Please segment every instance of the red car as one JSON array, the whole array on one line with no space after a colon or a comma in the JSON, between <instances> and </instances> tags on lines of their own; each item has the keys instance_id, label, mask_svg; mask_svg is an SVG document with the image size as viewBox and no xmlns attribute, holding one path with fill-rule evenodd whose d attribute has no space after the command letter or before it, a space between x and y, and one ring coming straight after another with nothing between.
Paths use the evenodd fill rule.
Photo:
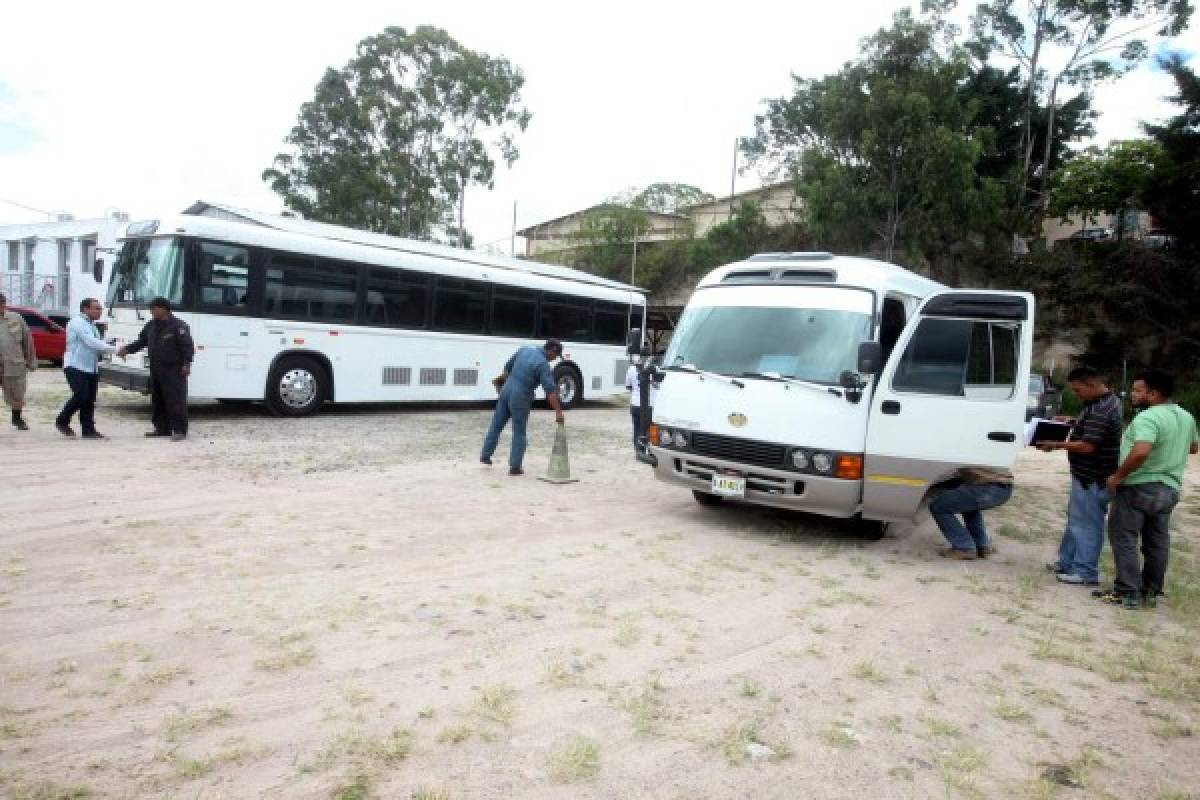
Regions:
<instances>
[{"instance_id":1,"label":"red car","mask_svg":"<svg viewBox=\"0 0 1200 800\"><path fill-rule=\"evenodd\" d=\"M66 342L66 332L65 328L52 320L45 314L39 310L23 307L9 306L9 310L20 314L25 320L31 331L38 360L49 361L56 365L61 365L63 360Z\"/></svg>"}]
</instances>

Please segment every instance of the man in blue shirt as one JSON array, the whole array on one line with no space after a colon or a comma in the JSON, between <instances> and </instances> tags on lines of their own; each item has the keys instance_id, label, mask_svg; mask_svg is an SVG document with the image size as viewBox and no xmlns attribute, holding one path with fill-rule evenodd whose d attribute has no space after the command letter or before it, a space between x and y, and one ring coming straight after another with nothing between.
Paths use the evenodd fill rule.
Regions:
<instances>
[{"instance_id":1,"label":"man in blue shirt","mask_svg":"<svg viewBox=\"0 0 1200 800\"><path fill-rule=\"evenodd\" d=\"M549 362L561 358L562 344L552 338L541 348L529 346L520 348L505 364L502 386L491 424L485 438L480 460L482 464L491 465L491 456L495 452L500 435L510 418L513 424L513 434L509 462L509 475L523 475L522 463L526 445L526 428L536 388L540 385L545 391L548 403L555 409L557 424L563 424L565 419L557 392L557 387Z\"/></svg>"},{"instance_id":2,"label":"man in blue shirt","mask_svg":"<svg viewBox=\"0 0 1200 800\"><path fill-rule=\"evenodd\" d=\"M56 420L56 429L65 436L72 437L76 434L70 426L71 419L78 411L83 437L87 439L101 439L106 438L95 429L94 414L95 403L98 390L98 359L101 354L115 352L117 348L101 339L95 323L103 311L101 304L95 298L85 298L80 305L81 314L71 319L67 327L67 340L64 358L64 373L72 392L72 396L63 407Z\"/></svg>"}]
</instances>

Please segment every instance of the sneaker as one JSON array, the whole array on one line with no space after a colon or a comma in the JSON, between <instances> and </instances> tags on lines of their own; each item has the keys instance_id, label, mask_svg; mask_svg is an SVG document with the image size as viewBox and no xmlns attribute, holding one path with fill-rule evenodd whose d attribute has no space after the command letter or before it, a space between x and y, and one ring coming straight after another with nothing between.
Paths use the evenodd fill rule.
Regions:
<instances>
[{"instance_id":1,"label":"sneaker","mask_svg":"<svg viewBox=\"0 0 1200 800\"><path fill-rule=\"evenodd\" d=\"M1099 586L1099 580L1087 580L1077 574L1061 572L1056 575L1057 581L1064 584L1087 586Z\"/></svg>"},{"instance_id":2,"label":"sneaker","mask_svg":"<svg viewBox=\"0 0 1200 800\"><path fill-rule=\"evenodd\" d=\"M524 474L524 470L520 467L511 467L508 474L511 476L519 476Z\"/></svg>"},{"instance_id":3,"label":"sneaker","mask_svg":"<svg viewBox=\"0 0 1200 800\"><path fill-rule=\"evenodd\" d=\"M73 437L76 435L73 429L68 425L60 424L56 423L55 428L63 435L67 437Z\"/></svg>"},{"instance_id":4,"label":"sneaker","mask_svg":"<svg viewBox=\"0 0 1200 800\"><path fill-rule=\"evenodd\" d=\"M485 456L481 456L479 460L481 464L487 465L488 466L492 466L492 461L490 457Z\"/></svg>"},{"instance_id":5,"label":"sneaker","mask_svg":"<svg viewBox=\"0 0 1200 800\"><path fill-rule=\"evenodd\" d=\"M996 548L991 545L984 546L986 547L977 548L976 553L979 558L984 559L996 554Z\"/></svg>"},{"instance_id":6,"label":"sneaker","mask_svg":"<svg viewBox=\"0 0 1200 800\"><path fill-rule=\"evenodd\" d=\"M1065 572L1062 566L1056 561L1052 562L1048 562L1044 565L1047 571L1053 574L1060 574Z\"/></svg>"},{"instance_id":7,"label":"sneaker","mask_svg":"<svg viewBox=\"0 0 1200 800\"><path fill-rule=\"evenodd\" d=\"M148 438L167 437L171 435L170 431L153 430L144 434L144 436Z\"/></svg>"},{"instance_id":8,"label":"sneaker","mask_svg":"<svg viewBox=\"0 0 1200 800\"><path fill-rule=\"evenodd\" d=\"M14 419L12 423L19 431L28 431L29 429L28 425L22 418L18 417L19 418Z\"/></svg>"},{"instance_id":9,"label":"sneaker","mask_svg":"<svg viewBox=\"0 0 1200 800\"><path fill-rule=\"evenodd\" d=\"M940 556L956 560L976 560L979 556L975 550L962 550L951 548L944 548L938 551Z\"/></svg>"},{"instance_id":10,"label":"sneaker","mask_svg":"<svg viewBox=\"0 0 1200 800\"><path fill-rule=\"evenodd\" d=\"M82 433L81 438L86 439L97 440L102 439L106 439L107 437L101 433L94 430Z\"/></svg>"},{"instance_id":11,"label":"sneaker","mask_svg":"<svg viewBox=\"0 0 1200 800\"><path fill-rule=\"evenodd\" d=\"M173 433L170 437L172 442L180 442L186 440L188 434L176 432L178 433Z\"/></svg>"},{"instance_id":12,"label":"sneaker","mask_svg":"<svg viewBox=\"0 0 1200 800\"><path fill-rule=\"evenodd\" d=\"M1137 592L1126 593L1118 592L1114 590L1098 590L1093 592L1093 596L1104 602L1116 605L1120 605L1124 608L1129 609L1137 609L1139 605L1139 596Z\"/></svg>"}]
</instances>

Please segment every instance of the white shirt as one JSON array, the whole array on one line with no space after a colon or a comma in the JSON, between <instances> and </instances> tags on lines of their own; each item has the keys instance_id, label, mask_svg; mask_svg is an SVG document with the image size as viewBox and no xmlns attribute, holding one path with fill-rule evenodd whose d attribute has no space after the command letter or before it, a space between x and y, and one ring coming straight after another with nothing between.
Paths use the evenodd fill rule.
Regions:
<instances>
[{"instance_id":1,"label":"white shirt","mask_svg":"<svg viewBox=\"0 0 1200 800\"><path fill-rule=\"evenodd\" d=\"M109 344L100 338L95 323L81 312L70 320L67 327L67 339L64 357L64 368L72 368L89 373L96 373L99 354L116 352L117 347Z\"/></svg>"},{"instance_id":2,"label":"white shirt","mask_svg":"<svg viewBox=\"0 0 1200 800\"><path fill-rule=\"evenodd\" d=\"M635 365L631 365L628 369L626 374L625 383L626 388L631 392L630 398L631 406L640 408L640 391L639 368ZM651 408L654 407L658 389L652 381L650 385L649 403Z\"/></svg>"}]
</instances>

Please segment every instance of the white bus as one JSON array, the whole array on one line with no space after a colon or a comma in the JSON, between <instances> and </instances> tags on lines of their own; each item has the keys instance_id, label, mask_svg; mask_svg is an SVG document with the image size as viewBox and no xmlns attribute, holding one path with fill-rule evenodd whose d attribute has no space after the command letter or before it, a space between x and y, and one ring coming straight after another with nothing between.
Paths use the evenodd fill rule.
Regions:
<instances>
[{"instance_id":1,"label":"white bus","mask_svg":"<svg viewBox=\"0 0 1200 800\"><path fill-rule=\"evenodd\" d=\"M1033 339L1034 298L1026 293L951 289L889 263L822 253L764 254L716 269L700 281L679 322L667 352L649 433L648 460L659 479L691 489L697 501L708 506L729 499L838 517L860 517L868 534L882 535L886 522L914 520L934 486L966 466L1011 469L1022 443Z\"/></svg>"},{"instance_id":2,"label":"white bus","mask_svg":"<svg viewBox=\"0 0 1200 800\"><path fill-rule=\"evenodd\" d=\"M644 326L645 297L638 289L575 270L488 255L328 225L276 217L281 227L186 213L175 217L129 224L111 277L108 297L109 335L120 344L134 339L149 318L148 305L155 296L164 296L191 328L196 348L188 395L227 401L263 401L275 415L300 416L316 413L325 402L480 401L496 397L491 382L517 347L554 337L564 342L564 354L553 368L563 405L623 391L628 330ZM99 370L102 382L144 392L150 380L144 351L124 360L111 356Z\"/></svg>"}]
</instances>

